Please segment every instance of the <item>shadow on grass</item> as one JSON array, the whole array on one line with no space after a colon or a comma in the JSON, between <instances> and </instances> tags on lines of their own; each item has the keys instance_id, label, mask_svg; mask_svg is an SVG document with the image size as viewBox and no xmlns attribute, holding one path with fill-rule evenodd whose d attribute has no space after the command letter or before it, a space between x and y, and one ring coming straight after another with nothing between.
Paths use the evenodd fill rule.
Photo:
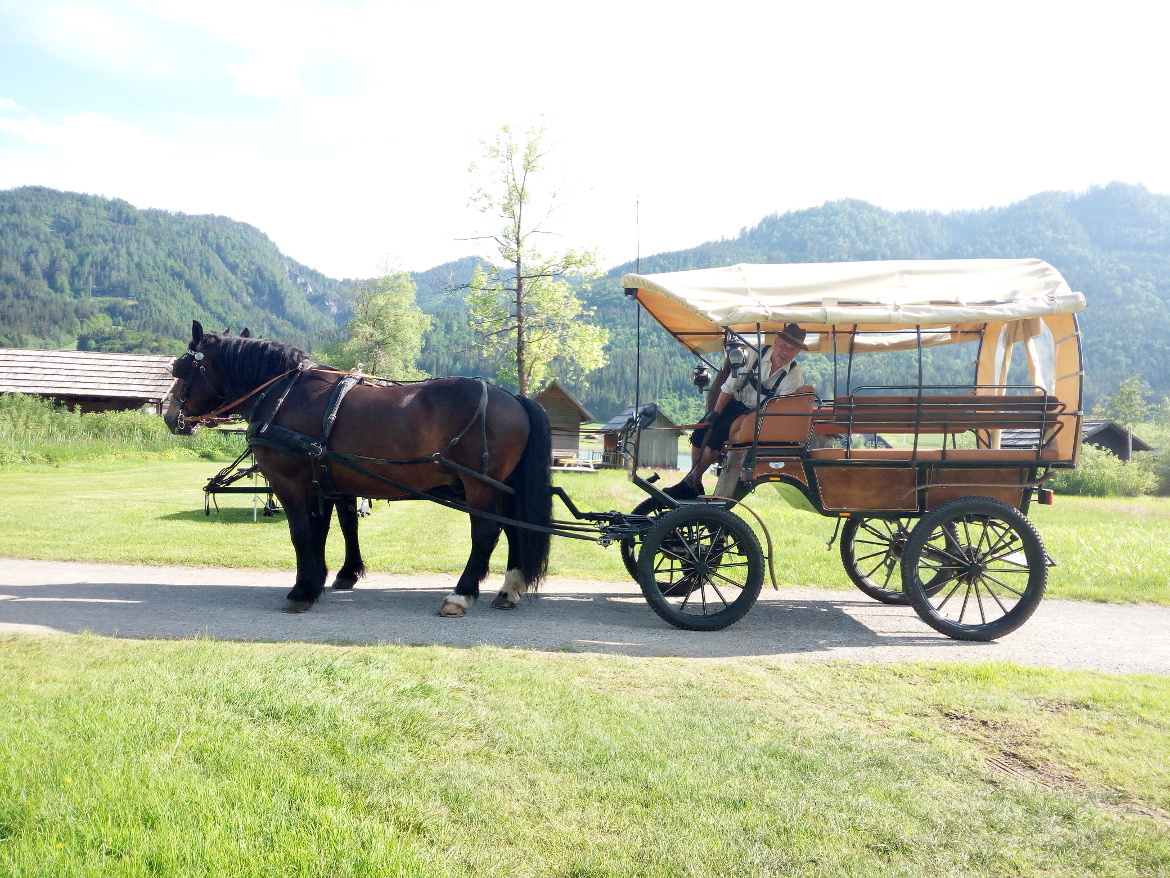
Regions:
<instances>
[{"instance_id":1,"label":"shadow on grass","mask_svg":"<svg viewBox=\"0 0 1170 878\"><path fill-rule=\"evenodd\" d=\"M719 632L688 632L674 629L656 617L636 591L615 591L613 584L568 585L527 601L514 612L492 610L488 591L465 619L439 618L436 613L456 579L421 587L360 584L354 591L327 590L321 601L307 614L283 614L283 597L292 584L293 575L241 570L237 581L210 584L179 584L164 582L78 582L62 584L0 584L0 631L91 633L110 637L176 639L198 637L236 641L353 643L387 643L465 647L484 645L530 650L705 658L833 653L848 659L850 648L927 648L931 658L949 659L959 644L929 630L909 609L855 600L789 599L784 592L765 593L750 614L734 626ZM494 591L498 576L488 581Z\"/></svg>"},{"instance_id":2,"label":"shadow on grass","mask_svg":"<svg viewBox=\"0 0 1170 878\"><path fill-rule=\"evenodd\" d=\"M216 524L268 524L277 523L287 528L287 522L282 512L278 511L266 517L261 509L254 515L252 508L230 507L222 507L217 511L213 506L209 516L201 509L180 511L158 516L159 520L170 521L181 521L204 522Z\"/></svg>"}]
</instances>

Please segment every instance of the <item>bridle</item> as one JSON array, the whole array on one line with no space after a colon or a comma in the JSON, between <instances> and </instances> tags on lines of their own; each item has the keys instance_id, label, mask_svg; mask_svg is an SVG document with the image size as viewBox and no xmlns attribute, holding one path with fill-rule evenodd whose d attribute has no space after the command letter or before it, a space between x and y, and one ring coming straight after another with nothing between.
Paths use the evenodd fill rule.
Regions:
<instances>
[{"instance_id":1,"label":"bridle","mask_svg":"<svg viewBox=\"0 0 1170 878\"><path fill-rule=\"evenodd\" d=\"M182 357L176 359L172 365L171 372L173 376L183 380L177 399L178 409L176 425L179 430L184 430L189 426L197 425L201 421L207 419L210 415L187 416L184 409L196 373L202 377L212 392L216 394L216 402L226 401L226 395L215 386L203 363L205 354L201 351L188 349Z\"/></svg>"},{"instance_id":2,"label":"bridle","mask_svg":"<svg viewBox=\"0 0 1170 878\"><path fill-rule=\"evenodd\" d=\"M171 368L172 375L184 381L177 399L178 405L176 428L181 431L190 426L194 427L203 422L212 420L229 411L275 382L300 369L293 369L282 373L265 382L237 399L220 405L212 411L201 415L188 416L183 410L192 385L192 380L196 373L201 376L215 395L215 402L224 402L228 397L212 380L203 363L205 354L201 351L188 349L184 356L176 359Z\"/></svg>"}]
</instances>

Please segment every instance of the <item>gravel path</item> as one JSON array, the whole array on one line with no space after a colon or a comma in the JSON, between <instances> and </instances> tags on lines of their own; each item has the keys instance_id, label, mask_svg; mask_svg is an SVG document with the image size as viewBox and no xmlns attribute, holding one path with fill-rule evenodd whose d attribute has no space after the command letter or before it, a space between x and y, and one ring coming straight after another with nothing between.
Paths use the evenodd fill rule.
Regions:
<instances>
[{"instance_id":1,"label":"gravel path","mask_svg":"<svg viewBox=\"0 0 1170 878\"><path fill-rule=\"evenodd\" d=\"M177 638L201 636L239 641L436 644L463 647L482 644L530 650L712 658L762 657L797 661L838 660L856 662L1008 660L1028 665L1121 672L1170 673L1170 607L1117 605L1046 600L1022 628L997 643L977 644L951 640L927 627L910 608L885 606L852 592L799 588L766 590L746 618L719 633L679 632L654 616L633 583L556 578L546 583L539 597L510 612L492 610L484 599L463 619L440 619L435 612L457 577L371 574L353 592L331 592L309 614L282 614L280 607L293 578L291 572L242 569L159 567L0 559L0 632L90 633L131 638ZM499 577L488 582L492 594Z\"/></svg>"}]
</instances>

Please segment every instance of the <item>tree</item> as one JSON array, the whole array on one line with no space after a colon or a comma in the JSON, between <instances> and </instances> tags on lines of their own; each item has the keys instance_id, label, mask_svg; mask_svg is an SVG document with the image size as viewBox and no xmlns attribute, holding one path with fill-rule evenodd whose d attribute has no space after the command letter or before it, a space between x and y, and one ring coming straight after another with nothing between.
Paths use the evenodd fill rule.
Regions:
<instances>
[{"instance_id":1,"label":"tree","mask_svg":"<svg viewBox=\"0 0 1170 878\"><path fill-rule=\"evenodd\" d=\"M545 254L537 244L541 237L551 233L543 226L559 206L557 190L542 191L537 185L547 154L542 145L545 133L542 126L528 130L520 143L509 126L501 126L493 141L483 143L485 167L469 167L479 181L470 201L483 215L501 223L497 232L474 238L489 243L493 263L478 265L468 286L467 300L475 339L472 344L496 369L496 378L516 383L520 395L527 395L530 386L542 384L555 371L563 371L566 379L578 379L604 365L608 330L585 322L594 312L584 306L573 285L586 289L589 280L599 275L595 252L568 250Z\"/></svg>"},{"instance_id":2,"label":"tree","mask_svg":"<svg viewBox=\"0 0 1170 878\"><path fill-rule=\"evenodd\" d=\"M332 365L346 369L362 368L366 372L396 380L413 380L427 377L417 366L425 332L429 329L432 320L415 304L416 288L409 272L387 269L382 277L357 282L341 293L353 313L338 337L325 345L322 358Z\"/></svg>"},{"instance_id":3,"label":"tree","mask_svg":"<svg viewBox=\"0 0 1170 878\"><path fill-rule=\"evenodd\" d=\"M1154 407L1146 400L1152 390L1137 374L1121 382L1116 393L1105 400L1105 410L1113 420L1126 429L1127 435L1127 453L1126 460L1132 460L1132 427L1144 422L1151 414Z\"/></svg>"}]
</instances>

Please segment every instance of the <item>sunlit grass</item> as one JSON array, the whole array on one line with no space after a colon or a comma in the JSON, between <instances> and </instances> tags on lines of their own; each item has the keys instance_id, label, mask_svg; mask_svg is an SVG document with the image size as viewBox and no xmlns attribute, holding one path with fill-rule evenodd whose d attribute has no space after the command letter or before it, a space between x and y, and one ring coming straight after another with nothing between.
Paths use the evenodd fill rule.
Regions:
<instances>
[{"instance_id":1,"label":"sunlit grass","mask_svg":"<svg viewBox=\"0 0 1170 878\"><path fill-rule=\"evenodd\" d=\"M5 467L0 474L0 556L43 559L275 568L292 569L295 559L283 515L253 521L254 509L251 495L220 495L220 511L204 516L202 487L220 463L155 461L135 464L124 460L44 466ZM1163 498L1060 498L1053 507L1033 506L1030 514L1058 565L1050 571L1049 597L1170 604L1170 500ZM420 501L374 504L373 514L360 522L362 548L369 570L383 572L460 572L469 552L469 519L463 514ZM843 572L836 542L828 548L837 520L792 509L767 485L745 500L765 523L772 540L779 584L853 589ZM552 575L630 582L615 546L553 537ZM621 471L605 471L589 474L557 473L556 478L582 510L630 510L644 496ZM342 561L342 542L335 524L327 552L334 570ZM492 568L501 573L506 553L497 551ZM569 517L558 502L556 515Z\"/></svg>"},{"instance_id":2,"label":"sunlit grass","mask_svg":"<svg viewBox=\"0 0 1170 878\"><path fill-rule=\"evenodd\" d=\"M1158 875L1170 870L1170 683L1167 679L1028 669L1007 665L869 667L630 658L472 649L124 641L70 636L0 639L0 874L8 876L403 876Z\"/></svg>"}]
</instances>

